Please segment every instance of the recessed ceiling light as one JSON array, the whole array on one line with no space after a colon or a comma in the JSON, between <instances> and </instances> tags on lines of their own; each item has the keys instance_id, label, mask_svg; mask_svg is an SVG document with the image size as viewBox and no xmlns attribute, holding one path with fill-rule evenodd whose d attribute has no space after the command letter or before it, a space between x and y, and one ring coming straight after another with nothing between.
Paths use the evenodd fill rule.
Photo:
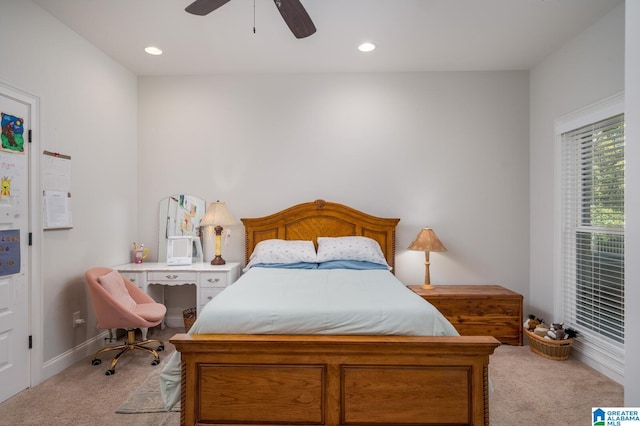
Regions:
<instances>
[{"instance_id":1,"label":"recessed ceiling light","mask_svg":"<svg viewBox=\"0 0 640 426\"><path fill-rule=\"evenodd\" d=\"M376 47L375 44L368 42L366 42L359 45L358 49L363 52L369 52L373 51Z\"/></svg>"},{"instance_id":2,"label":"recessed ceiling light","mask_svg":"<svg viewBox=\"0 0 640 426\"><path fill-rule=\"evenodd\" d=\"M160 55L163 53L161 49L158 48L153 46L150 46L145 48L145 52L152 55Z\"/></svg>"}]
</instances>

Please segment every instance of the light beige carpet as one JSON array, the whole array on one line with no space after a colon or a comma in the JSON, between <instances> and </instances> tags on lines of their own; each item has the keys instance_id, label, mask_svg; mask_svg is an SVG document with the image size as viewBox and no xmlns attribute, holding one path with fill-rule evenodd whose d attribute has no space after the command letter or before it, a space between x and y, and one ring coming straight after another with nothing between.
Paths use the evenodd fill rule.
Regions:
<instances>
[{"instance_id":1,"label":"light beige carpet","mask_svg":"<svg viewBox=\"0 0 640 426\"><path fill-rule=\"evenodd\" d=\"M624 389L621 385L592 369L572 356L566 361L554 361L532 353L528 346L503 346L498 347L490 359L489 375L494 386L494 390L490 398L490 416L491 426L512 426L520 424L532 426L541 425L583 426L592 424L591 408L600 406L615 407L624 405Z\"/></svg>"}]
</instances>

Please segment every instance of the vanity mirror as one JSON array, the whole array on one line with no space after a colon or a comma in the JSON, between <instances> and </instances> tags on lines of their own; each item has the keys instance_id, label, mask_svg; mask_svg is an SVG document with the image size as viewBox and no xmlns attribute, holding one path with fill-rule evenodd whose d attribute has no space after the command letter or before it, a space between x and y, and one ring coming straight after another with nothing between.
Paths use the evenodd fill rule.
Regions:
<instances>
[{"instance_id":1,"label":"vanity mirror","mask_svg":"<svg viewBox=\"0 0 640 426\"><path fill-rule=\"evenodd\" d=\"M176 194L161 200L159 209L158 262L167 262L167 244L170 237L181 237L186 236L195 237L193 241L194 247L193 251L195 258L193 262L202 262L201 238L199 227L200 222L205 213L206 207L206 202L201 198L185 194Z\"/></svg>"}]
</instances>

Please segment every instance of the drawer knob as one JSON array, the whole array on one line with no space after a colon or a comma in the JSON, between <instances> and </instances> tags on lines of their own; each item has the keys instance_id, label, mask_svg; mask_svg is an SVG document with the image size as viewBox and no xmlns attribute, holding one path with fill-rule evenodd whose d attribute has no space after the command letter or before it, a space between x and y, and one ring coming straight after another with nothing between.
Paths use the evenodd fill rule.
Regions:
<instances>
[{"instance_id":1,"label":"drawer knob","mask_svg":"<svg viewBox=\"0 0 640 426\"><path fill-rule=\"evenodd\" d=\"M166 275L166 278L169 279L176 279L178 276L174 274L175 275Z\"/></svg>"},{"instance_id":2,"label":"drawer knob","mask_svg":"<svg viewBox=\"0 0 640 426\"><path fill-rule=\"evenodd\" d=\"M207 281L211 283L216 283L220 281L220 278L209 278Z\"/></svg>"},{"instance_id":3,"label":"drawer knob","mask_svg":"<svg viewBox=\"0 0 640 426\"><path fill-rule=\"evenodd\" d=\"M208 300L212 300L213 298L213 296L208 296L207 298Z\"/></svg>"}]
</instances>

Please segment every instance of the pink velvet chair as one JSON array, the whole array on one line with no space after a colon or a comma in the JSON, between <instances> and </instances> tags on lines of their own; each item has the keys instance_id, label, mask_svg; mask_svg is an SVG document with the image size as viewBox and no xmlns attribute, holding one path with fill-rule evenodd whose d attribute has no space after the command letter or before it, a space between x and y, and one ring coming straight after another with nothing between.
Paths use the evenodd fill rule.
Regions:
<instances>
[{"instance_id":1,"label":"pink velvet chair","mask_svg":"<svg viewBox=\"0 0 640 426\"><path fill-rule=\"evenodd\" d=\"M122 355L134 349L146 351L152 354L154 358L151 364L156 366L160 362L158 352L165 349L162 340L148 339L141 341L135 341L135 330L139 328L144 329L155 326L161 323L166 313L166 308L163 304L157 303L128 279L112 269L101 267L89 269L85 274L86 281L97 321L97 327L101 329L127 329L127 340L124 344L102 348L94 354L92 365L99 365L102 361L97 357L102 353L115 350L119 351L112 360L109 368L105 374L110 375L115 374L115 366ZM151 343L159 343L156 349L146 346Z\"/></svg>"}]
</instances>

